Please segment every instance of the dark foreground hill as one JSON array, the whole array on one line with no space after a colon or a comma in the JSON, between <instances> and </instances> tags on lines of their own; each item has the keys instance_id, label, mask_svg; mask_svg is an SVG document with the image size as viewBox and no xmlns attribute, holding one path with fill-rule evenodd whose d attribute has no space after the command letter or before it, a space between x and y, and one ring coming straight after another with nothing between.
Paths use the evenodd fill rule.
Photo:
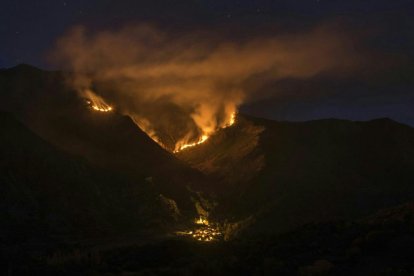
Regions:
<instances>
[{"instance_id":1,"label":"dark foreground hill","mask_svg":"<svg viewBox=\"0 0 414 276\"><path fill-rule=\"evenodd\" d=\"M36 253L27 254L26 259L10 260L5 266L15 275L162 275L300 275L304 276L327 275L412 275L414 271L414 257L412 253L414 249L414 212L413 203L383 210L372 216L356 221L342 221L308 224L282 235L274 235L258 236L254 239L239 238L223 243L198 243L191 240L171 238L143 244L131 242L122 246L115 246L102 248L74 245L41 255Z\"/></svg>"},{"instance_id":2,"label":"dark foreground hill","mask_svg":"<svg viewBox=\"0 0 414 276\"><path fill-rule=\"evenodd\" d=\"M144 181L138 182L122 175L93 167L84 159L70 155L54 147L39 137L16 120L10 114L0 113L0 126L2 130L0 134L0 193L1 227L0 232L2 244L24 243L38 240L43 242L104 237L110 235L121 235L133 232L137 234L146 231L159 231L168 227L168 223L175 223L174 215L159 197L159 190L150 183Z\"/></svg>"},{"instance_id":3,"label":"dark foreground hill","mask_svg":"<svg viewBox=\"0 0 414 276\"><path fill-rule=\"evenodd\" d=\"M0 72L0 111L0 135L0 273L31 275L141 274L192 275L380 275L409 275L413 273L414 228L412 204L396 206L414 200L414 129L387 119L381 119L368 122L355 122L332 119L300 123L277 122L238 115L236 124L218 132L204 144L184 151L175 156L156 144L127 117L116 112L102 113L92 111L65 83L66 73L48 72L24 65ZM210 207L210 221L219 223L227 241L201 243L191 238L178 237L173 233L178 227L187 227L199 211L204 212Z\"/></svg>"},{"instance_id":4,"label":"dark foreground hill","mask_svg":"<svg viewBox=\"0 0 414 276\"><path fill-rule=\"evenodd\" d=\"M179 207L191 213L195 208L189 191L193 186L204 187L208 181L204 176L170 154L153 141L127 117L116 112L104 113L96 112L87 106L84 99L80 98L76 92L71 89L67 82L69 75L61 72L53 72L43 71L28 65L20 65L10 69L0 71L0 110L9 112L22 122L43 139L65 152L85 158L92 166L129 177L138 183L145 181L150 182L164 195L175 200Z\"/></svg>"},{"instance_id":5,"label":"dark foreground hill","mask_svg":"<svg viewBox=\"0 0 414 276\"><path fill-rule=\"evenodd\" d=\"M257 222L250 228L255 232L282 232L304 223L337 219L350 219L363 216L382 208L393 206L414 199L414 129L388 119L380 119L368 122L355 122L331 119L298 123L278 122L247 117L239 115L236 125L219 132L203 145L182 152L179 157L205 173L214 176L221 181L217 188L224 204L218 214L243 218L253 215Z\"/></svg>"}]
</instances>

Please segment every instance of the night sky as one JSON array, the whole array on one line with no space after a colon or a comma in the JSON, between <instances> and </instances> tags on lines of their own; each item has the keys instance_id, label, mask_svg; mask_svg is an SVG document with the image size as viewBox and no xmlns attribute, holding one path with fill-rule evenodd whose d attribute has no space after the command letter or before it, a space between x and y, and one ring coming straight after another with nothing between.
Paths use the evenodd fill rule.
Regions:
<instances>
[{"instance_id":1,"label":"night sky","mask_svg":"<svg viewBox=\"0 0 414 276\"><path fill-rule=\"evenodd\" d=\"M324 22L341 22L350 29L358 31L366 36L363 47L397 61L391 66L385 67L369 77L351 77L338 80L323 76L305 80L283 80L266 87L268 98L253 101L242 107L244 111L254 115L281 120L307 120L331 117L362 120L380 117L390 117L398 121L414 125L414 62L414 4L412 0L287 0L242 1L228 0L224 1L210 0L162 0L142 1L126 0L72 1L46 0L40 1L2 0L0 6L0 68L11 67L21 63L26 63L43 68L54 68L47 61L48 52L53 48L57 38L61 36L70 28L76 25L86 26L90 30L112 29L125 24L142 23L150 23L173 34L177 34L191 30L229 30L229 35L249 37L252 33L270 32L293 33L309 29Z\"/></svg>"}]
</instances>

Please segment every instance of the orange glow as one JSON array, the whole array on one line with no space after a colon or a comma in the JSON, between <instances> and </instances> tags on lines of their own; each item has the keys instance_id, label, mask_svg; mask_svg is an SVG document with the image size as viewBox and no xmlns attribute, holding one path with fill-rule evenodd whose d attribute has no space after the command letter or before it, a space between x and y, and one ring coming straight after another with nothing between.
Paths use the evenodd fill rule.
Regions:
<instances>
[{"instance_id":1,"label":"orange glow","mask_svg":"<svg viewBox=\"0 0 414 276\"><path fill-rule=\"evenodd\" d=\"M234 124L236 121L236 112L232 112L230 116L230 119L229 122L224 126L227 127L234 125Z\"/></svg>"},{"instance_id":2,"label":"orange glow","mask_svg":"<svg viewBox=\"0 0 414 276\"><path fill-rule=\"evenodd\" d=\"M92 109L96 111L104 112L108 112L112 111L112 107L108 106L104 106L102 107L101 105L101 107L97 105L91 105Z\"/></svg>"},{"instance_id":3,"label":"orange glow","mask_svg":"<svg viewBox=\"0 0 414 276\"><path fill-rule=\"evenodd\" d=\"M83 92L85 98L86 96L87 100L87 103L93 110L101 112L109 112L113 110L113 108L105 102L103 98L97 95L93 92L90 90L88 89Z\"/></svg>"},{"instance_id":4,"label":"orange glow","mask_svg":"<svg viewBox=\"0 0 414 276\"><path fill-rule=\"evenodd\" d=\"M265 95L250 94L282 79L310 79L324 72L328 72L340 76L347 74L358 74L365 66L360 54L356 52L351 41L354 36L335 24L323 24L305 32L281 35L270 32L265 35L253 35L247 40L236 41L213 32L186 32L179 36L146 23L93 32L81 27L74 28L58 41L50 57L61 67L68 68L75 73L71 82L72 87L80 92L98 82L116 107L118 113L147 120L144 125L138 124L152 138L169 151L176 152L194 147L207 141L217 130L231 126L235 123L237 107L247 100L258 100ZM93 110L104 112L112 110L94 102Z\"/></svg>"},{"instance_id":5,"label":"orange glow","mask_svg":"<svg viewBox=\"0 0 414 276\"><path fill-rule=\"evenodd\" d=\"M236 111L230 112L230 111L235 109L231 109L227 111L229 111L227 120L213 128L211 127L203 127L199 125L200 129L203 133L197 141L193 142L188 142L189 138L185 138L180 141L176 143L173 153L177 153L190 148L194 147L203 143L207 141L212 134L219 129L227 128L231 126L235 123L236 119ZM89 89L85 89L82 93L85 98L87 103L92 110L102 112L109 112L113 111L113 107L106 103L104 99ZM132 119L148 136L162 147L168 150L166 146L160 140L152 126L149 120L142 118L138 116L131 116ZM202 117L198 117L198 122L202 121Z\"/></svg>"},{"instance_id":6,"label":"orange glow","mask_svg":"<svg viewBox=\"0 0 414 276\"><path fill-rule=\"evenodd\" d=\"M201 144L207 141L211 135L211 134L215 132L216 130L212 132L210 130L210 135L205 134L201 136L201 137L198 141L190 143L177 143L176 148L176 149L172 152L177 153L188 148L191 148ZM222 128L226 128L232 126L236 121L236 112L232 112L230 115L230 117L227 123L226 123L221 127L217 128L219 129ZM153 139L156 141L158 140Z\"/></svg>"},{"instance_id":7,"label":"orange glow","mask_svg":"<svg viewBox=\"0 0 414 276\"><path fill-rule=\"evenodd\" d=\"M142 118L137 116L133 116L131 117L135 124L139 126L139 128L145 132L150 138L162 147L162 148L167 149L164 144L160 141L159 137L157 136L155 131L152 127L150 122L144 118Z\"/></svg>"},{"instance_id":8,"label":"orange glow","mask_svg":"<svg viewBox=\"0 0 414 276\"><path fill-rule=\"evenodd\" d=\"M196 146L201 144L208 140L209 136L205 135L201 135L203 136L196 142L186 144L178 145L178 149L176 146L176 149L172 152L176 153L188 148Z\"/></svg>"},{"instance_id":9,"label":"orange glow","mask_svg":"<svg viewBox=\"0 0 414 276\"><path fill-rule=\"evenodd\" d=\"M194 221L197 226L197 228L193 230L185 231L180 231L174 232L179 236L188 236L198 241L203 242L208 242L219 241L222 237L223 235L221 227L216 223L211 223L206 219L208 218L200 217Z\"/></svg>"},{"instance_id":10,"label":"orange glow","mask_svg":"<svg viewBox=\"0 0 414 276\"><path fill-rule=\"evenodd\" d=\"M199 225L204 225L208 226L209 224L209 222L206 218L200 217L199 218L195 220L195 223Z\"/></svg>"}]
</instances>

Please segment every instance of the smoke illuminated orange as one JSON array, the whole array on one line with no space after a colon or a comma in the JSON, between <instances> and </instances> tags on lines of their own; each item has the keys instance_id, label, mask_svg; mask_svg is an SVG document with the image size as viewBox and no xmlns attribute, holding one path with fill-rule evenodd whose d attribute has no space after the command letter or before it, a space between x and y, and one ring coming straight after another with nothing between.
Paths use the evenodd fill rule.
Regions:
<instances>
[{"instance_id":1,"label":"smoke illuminated orange","mask_svg":"<svg viewBox=\"0 0 414 276\"><path fill-rule=\"evenodd\" d=\"M58 41L55 50L51 55L54 62L68 68L75 73L70 79L70 84L86 98L91 100L90 109L102 112L112 111L112 107L89 90L93 87L114 103L119 114L130 116L144 132L161 146L172 152L177 152L191 148L206 142L218 130L234 125L237 107L247 100L260 100L267 92L266 86L285 79L305 80L326 72L342 75L360 67L360 56L356 54L348 34L323 25L303 33L295 33L291 35L283 35L276 33L254 36L247 40L229 39L214 32L203 32L202 36L197 32L177 35L146 24L133 25L95 32L90 32L82 27L74 28Z\"/></svg>"},{"instance_id":2,"label":"smoke illuminated orange","mask_svg":"<svg viewBox=\"0 0 414 276\"><path fill-rule=\"evenodd\" d=\"M224 128L230 127L235 123L236 119L236 112L232 111L227 121L220 126L219 126L214 129L206 128L208 129L200 129L204 134L201 135L198 140L194 142L189 142L186 138L176 143L173 153L177 153L189 148L191 148L201 144L207 141L212 134L219 129ZM95 93L91 89L87 89L81 92L86 99L87 103L93 110L101 112L108 112L113 111L113 107L107 104L103 98ZM152 128L151 123L146 119L135 116L131 116L132 120L154 141L165 149L169 150L161 141L156 134L156 133Z\"/></svg>"},{"instance_id":3,"label":"smoke illuminated orange","mask_svg":"<svg viewBox=\"0 0 414 276\"><path fill-rule=\"evenodd\" d=\"M236 119L236 112L233 112L230 117L230 121L229 122L225 127L227 127L231 126L235 123Z\"/></svg>"},{"instance_id":4,"label":"smoke illuminated orange","mask_svg":"<svg viewBox=\"0 0 414 276\"><path fill-rule=\"evenodd\" d=\"M176 153L189 148L194 147L203 143L207 141L211 135L212 133L210 135L204 134L201 137L198 141L190 143L186 143L180 144L179 142L176 146L176 149L172 152ZM233 112L230 117L229 122L225 124L222 128L226 128L231 126L235 123L236 119L236 112Z\"/></svg>"}]
</instances>

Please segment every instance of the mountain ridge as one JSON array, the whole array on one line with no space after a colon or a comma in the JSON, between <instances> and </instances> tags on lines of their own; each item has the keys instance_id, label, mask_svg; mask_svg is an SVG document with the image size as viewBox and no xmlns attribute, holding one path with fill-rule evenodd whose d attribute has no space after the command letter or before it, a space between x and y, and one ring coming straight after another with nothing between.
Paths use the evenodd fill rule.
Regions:
<instances>
[{"instance_id":1,"label":"mountain ridge","mask_svg":"<svg viewBox=\"0 0 414 276\"><path fill-rule=\"evenodd\" d=\"M330 119L301 122L279 122L239 115L234 126L223 130L212 137L204 144L180 153L179 157L200 170L221 180L219 190L225 205L217 212L240 218L255 214L258 222L253 228L272 231L286 231L298 225L312 221L336 219L350 219L366 215L380 208L390 207L411 200L414 195L413 176L411 172L414 167L414 128L385 118L364 122ZM241 154L246 148L243 138L248 129L262 129L246 155ZM258 163L254 160L260 160L258 167L248 165Z\"/></svg>"},{"instance_id":2,"label":"mountain ridge","mask_svg":"<svg viewBox=\"0 0 414 276\"><path fill-rule=\"evenodd\" d=\"M149 181L165 196L174 200L179 208L191 216L197 216L195 206L199 196L211 201L205 205L218 206L213 210L208 210L214 219L238 221L253 216L257 220L253 227L259 230L282 232L311 221L354 218L365 215L377 209L399 204L412 199L414 192L411 184L414 178L410 172L414 167L414 136L412 128L387 118L382 118L365 122L330 119L314 120L306 122L280 122L238 114L234 125L218 131L204 143L174 155L166 151L154 142L128 118L116 112L104 113L94 112L66 85L64 73L37 71L32 75L21 71L32 71L31 67L23 66L0 73L0 108L11 112L21 121L46 141L67 152L84 158L97 168L124 175L139 182Z\"/></svg>"}]
</instances>

